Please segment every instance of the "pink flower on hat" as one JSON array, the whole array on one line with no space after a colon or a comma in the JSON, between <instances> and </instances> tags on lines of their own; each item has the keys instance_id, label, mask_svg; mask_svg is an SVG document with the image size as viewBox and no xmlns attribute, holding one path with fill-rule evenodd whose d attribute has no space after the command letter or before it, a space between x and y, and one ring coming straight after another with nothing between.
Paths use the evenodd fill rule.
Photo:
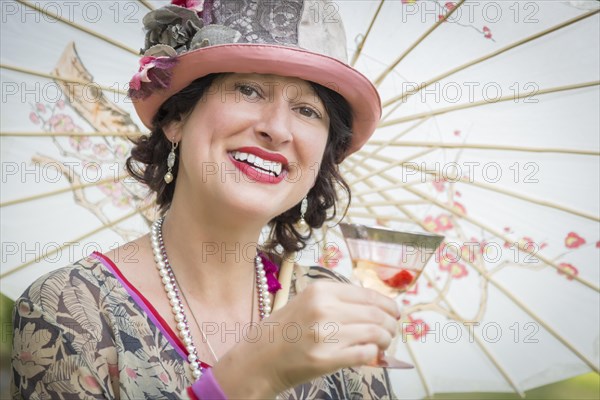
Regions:
<instances>
[{"instance_id":1,"label":"pink flower on hat","mask_svg":"<svg viewBox=\"0 0 600 400\"><path fill-rule=\"evenodd\" d=\"M197 12L202 12L203 10L204 0L172 0L171 4L193 10Z\"/></svg>"},{"instance_id":2,"label":"pink flower on hat","mask_svg":"<svg viewBox=\"0 0 600 400\"><path fill-rule=\"evenodd\" d=\"M144 98L150 96L154 90L169 87L171 78L172 69L177 62L177 58L168 56L145 56L140 59L140 67L138 72L134 75L129 83L129 94L131 98ZM141 84L146 82L146 86Z\"/></svg>"},{"instance_id":3,"label":"pink flower on hat","mask_svg":"<svg viewBox=\"0 0 600 400\"><path fill-rule=\"evenodd\" d=\"M157 57L145 56L140 59L140 67L138 72L133 77L130 82L130 87L136 90L140 90L141 86L141 82L151 82L151 80L148 76L148 71L156 66L156 61Z\"/></svg>"}]
</instances>

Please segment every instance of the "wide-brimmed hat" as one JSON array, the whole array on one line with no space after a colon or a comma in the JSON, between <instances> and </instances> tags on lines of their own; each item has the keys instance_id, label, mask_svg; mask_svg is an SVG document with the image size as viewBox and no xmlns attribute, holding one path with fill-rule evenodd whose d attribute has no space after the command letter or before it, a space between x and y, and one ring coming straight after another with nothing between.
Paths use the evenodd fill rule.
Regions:
<instances>
[{"instance_id":1,"label":"wide-brimmed hat","mask_svg":"<svg viewBox=\"0 0 600 400\"><path fill-rule=\"evenodd\" d=\"M256 73L295 77L320 84L341 94L351 106L353 115L353 137L347 155L360 149L373 133L381 116L381 103L376 89L365 76L347 64L345 31L335 2L324 0L288 0L284 1L264 0L173 0L171 4L148 13L143 20L146 31L146 41L139 70L131 80L129 94L133 100L136 111L143 123L150 129L156 113L164 102L196 79L212 73Z\"/></svg>"}]
</instances>

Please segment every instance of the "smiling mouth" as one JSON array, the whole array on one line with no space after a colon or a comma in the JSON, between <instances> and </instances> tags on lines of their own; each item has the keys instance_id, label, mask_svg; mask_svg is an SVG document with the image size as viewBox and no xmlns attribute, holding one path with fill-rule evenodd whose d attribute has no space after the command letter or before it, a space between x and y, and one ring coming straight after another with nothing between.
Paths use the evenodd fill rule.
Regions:
<instances>
[{"instance_id":1,"label":"smiling mouth","mask_svg":"<svg viewBox=\"0 0 600 400\"><path fill-rule=\"evenodd\" d=\"M265 160L253 154L245 152L239 151L235 151L230 153L232 157L236 160L244 163L261 173L265 173L269 174L274 177L279 177L284 169L283 164L279 162L270 160Z\"/></svg>"}]
</instances>

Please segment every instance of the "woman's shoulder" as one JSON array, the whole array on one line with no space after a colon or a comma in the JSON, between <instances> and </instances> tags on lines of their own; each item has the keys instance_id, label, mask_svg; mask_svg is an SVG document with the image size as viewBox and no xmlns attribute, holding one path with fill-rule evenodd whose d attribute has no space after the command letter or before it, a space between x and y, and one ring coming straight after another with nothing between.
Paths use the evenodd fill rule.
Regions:
<instances>
[{"instance_id":1,"label":"woman's shoulder","mask_svg":"<svg viewBox=\"0 0 600 400\"><path fill-rule=\"evenodd\" d=\"M94 296L94 293L99 293L100 289L111 275L102 265L102 261L94 253L90 255L70 264L49 272L36 279L24 292L17 301L24 300L28 300L43 307L55 302L67 292L74 291L79 296Z\"/></svg>"}]
</instances>

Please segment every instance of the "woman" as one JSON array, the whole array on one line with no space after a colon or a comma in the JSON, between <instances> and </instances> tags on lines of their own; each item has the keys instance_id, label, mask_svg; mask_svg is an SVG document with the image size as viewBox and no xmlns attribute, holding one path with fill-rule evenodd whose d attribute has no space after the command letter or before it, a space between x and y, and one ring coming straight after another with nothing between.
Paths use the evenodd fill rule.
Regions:
<instances>
[{"instance_id":1,"label":"woman","mask_svg":"<svg viewBox=\"0 0 600 400\"><path fill-rule=\"evenodd\" d=\"M382 369L366 368L392 342L399 313L395 302L368 289L351 287L328 269L295 267L289 303L277 311L270 308L280 284L276 276L278 254L303 248L309 235L299 225L316 229L335 213L336 186L349 190L337 171L337 164L363 144L372 133L380 114L378 95L372 85L354 69L321 51L339 55L345 43L339 20L315 17L314 9L328 10L330 2L209 2L173 0L173 4L150 13L143 21L148 31L140 71L132 78L130 94L141 119L153 132L138 141L127 164L131 173L155 192L164 216L154 223L151 233L106 254L95 253L71 266L57 270L34 283L16 303L13 366L14 397L39 398L259 398L392 398L388 375ZM264 226L271 230L263 246L257 244Z\"/></svg>"}]
</instances>

